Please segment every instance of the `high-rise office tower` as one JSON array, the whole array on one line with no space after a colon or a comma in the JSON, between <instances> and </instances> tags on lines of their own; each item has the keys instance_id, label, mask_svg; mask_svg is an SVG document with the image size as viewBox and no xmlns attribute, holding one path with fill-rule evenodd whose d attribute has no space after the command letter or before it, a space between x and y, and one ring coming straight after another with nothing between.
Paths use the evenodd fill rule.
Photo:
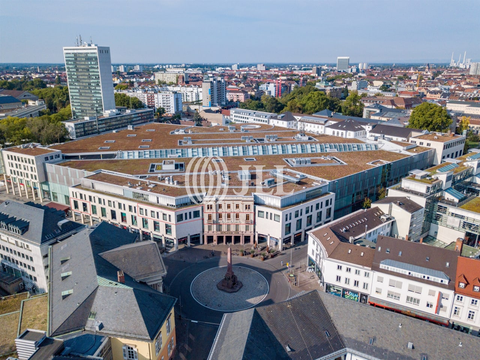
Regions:
<instances>
[{"instance_id":1,"label":"high-rise office tower","mask_svg":"<svg viewBox=\"0 0 480 360\"><path fill-rule=\"evenodd\" d=\"M337 71L347 71L349 68L349 62L350 58L348 57L337 57Z\"/></svg>"},{"instance_id":2,"label":"high-rise office tower","mask_svg":"<svg viewBox=\"0 0 480 360\"><path fill-rule=\"evenodd\" d=\"M63 48L72 115L72 119L81 119L85 117L90 117L98 115L102 115L104 111L115 109L115 102L111 68L111 60L109 47L98 46L94 44L77 42L77 46Z\"/></svg>"},{"instance_id":3,"label":"high-rise office tower","mask_svg":"<svg viewBox=\"0 0 480 360\"><path fill-rule=\"evenodd\" d=\"M220 106L224 106L226 103L226 87L224 79L219 78L217 79L203 80L202 86L203 106L205 107Z\"/></svg>"}]
</instances>

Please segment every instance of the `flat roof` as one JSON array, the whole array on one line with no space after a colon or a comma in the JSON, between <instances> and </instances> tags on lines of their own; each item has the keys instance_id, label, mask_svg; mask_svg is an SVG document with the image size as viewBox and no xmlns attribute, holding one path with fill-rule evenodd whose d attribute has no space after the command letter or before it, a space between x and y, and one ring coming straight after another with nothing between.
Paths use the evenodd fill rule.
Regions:
<instances>
[{"instance_id":1,"label":"flat roof","mask_svg":"<svg viewBox=\"0 0 480 360\"><path fill-rule=\"evenodd\" d=\"M222 157L223 161L221 168L225 168L229 171L241 171L243 166L249 166L249 171L254 171L256 166L264 166L265 171L275 169L275 165L284 165L286 169L293 170L297 172L327 180L333 180L347 176L376 167L368 164L380 160L391 162L408 157L409 155L381 150L371 150L373 151L353 152L340 152L321 154L303 154L246 156ZM68 161L57 165L86 170L86 171L107 170L133 175L151 175L157 177L163 173L148 173L150 165L154 163L161 163L165 160L173 160L171 159L142 159L120 160L82 160ZM312 158L312 163L321 163L321 156L335 157L346 164L342 165L325 163L320 166L291 166L283 159L304 158ZM193 159L187 158L175 158L176 163L184 163L186 168ZM245 161L246 158L254 158L256 161ZM176 171L167 171L164 173L173 174ZM178 172L178 176L182 176L182 172Z\"/></svg>"},{"instance_id":2,"label":"flat roof","mask_svg":"<svg viewBox=\"0 0 480 360\"><path fill-rule=\"evenodd\" d=\"M411 138L414 140L418 139L439 142L447 142L453 140L457 140L463 137L464 138L463 136L457 135L453 133L449 135L446 133L439 134L433 133L429 133L431 134L426 134Z\"/></svg>"},{"instance_id":3,"label":"flat roof","mask_svg":"<svg viewBox=\"0 0 480 360\"><path fill-rule=\"evenodd\" d=\"M2 150L5 151L12 152L24 155L35 156L41 155L49 153L57 152L59 150L47 148L36 146L38 147L25 147L25 148L14 146L16 147L10 147Z\"/></svg>"},{"instance_id":4,"label":"flat roof","mask_svg":"<svg viewBox=\"0 0 480 360\"><path fill-rule=\"evenodd\" d=\"M293 139L300 131L275 127L267 125L262 125L245 133L240 131L241 126L248 126L248 124L234 124L236 132L230 132L227 126L202 127L184 126L168 124L149 123L134 128L134 130L121 130L115 133L111 132L67 142L62 144L52 146L52 149L62 150L63 153L73 153L110 152L134 150L160 149L202 147L208 147L225 144L258 145L276 144L284 142L308 144L315 141L300 141ZM307 135L321 143L364 143L356 139L347 139L325 135L312 135ZM241 139L244 136L253 136L253 138L263 139L273 133L279 137L275 142L247 142ZM179 145L179 141L183 141L185 137L191 138L192 144ZM177 129L191 131L190 133L170 134ZM141 145L148 145L150 148L140 149Z\"/></svg>"}]
</instances>

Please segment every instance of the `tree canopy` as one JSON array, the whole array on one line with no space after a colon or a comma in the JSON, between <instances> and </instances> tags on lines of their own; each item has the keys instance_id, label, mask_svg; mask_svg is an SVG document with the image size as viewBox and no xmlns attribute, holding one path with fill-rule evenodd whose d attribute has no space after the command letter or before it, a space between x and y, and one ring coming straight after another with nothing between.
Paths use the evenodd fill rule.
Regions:
<instances>
[{"instance_id":1,"label":"tree canopy","mask_svg":"<svg viewBox=\"0 0 480 360\"><path fill-rule=\"evenodd\" d=\"M137 98L135 97L131 97L125 94L121 93L115 93L115 102L116 106L124 106L130 109L135 109L144 108L144 104Z\"/></svg>"},{"instance_id":2,"label":"tree canopy","mask_svg":"<svg viewBox=\"0 0 480 360\"><path fill-rule=\"evenodd\" d=\"M30 142L37 142L45 145L65 141L68 137L68 132L62 121L67 120L70 116L70 107L68 106L56 114L50 115L43 115L39 117L29 118L8 117L0 121L0 142L3 146L6 144L18 145Z\"/></svg>"},{"instance_id":3,"label":"tree canopy","mask_svg":"<svg viewBox=\"0 0 480 360\"><path fill-rule=\"evenodd\" d=\"M431 103L426 102L416 107L415 107L411 114L408 127L423 130L444 132L447 131L452 123L452 119L448 114L445 108L442 107L442 106Z\"/></svg>"},{"instance_id":4,"label":"tree canopy","mask_svg":"<svg viewBox=\"0 0 480 360\"><path fill-rule=\"evenodd\" d=\"M117 90L127 90L129 86L127 86L129 85L125 83L121 83L115 86L116 91Z\"/></svg>"},{"instance_id":5,"label":"tree canopy","mask_svg":"<svg viewBox=\"0 0 480 360\"><path fill-rule=\"evenodd\" d=\"M51 113L57 112L69 105L69 96L68 87L64 86L57 86L55 87L51 87L31 90L30 92L35 95L44 100L47 108Z\"/></svg>"},{"instance_id":6,"label":"tree canopy","mask_svg":"<svg viewBox=\"0 0 480 360\"><path fill-rule=\"evenodd\" d=\"M362 102L360 101L361 97L358 93L358 91L352 91L346 99L342 105L342 114L348 116L353 116L362 117L363 115L363 110L364 106Z\"/></svg>"},{"instance_id":7,"label":"tree canopy","mask_svg":"<svg viewBox=\"0 0 480 360\"><path fill-rule=\"evenodd\" d=\"M46 83L42 80L37 78L32 80L25 77L21 79L4 80L0 80L0 88L11 90L21 90L28 91L36 89L41 89L46 88Z\"/></svg>"}]
</instances>

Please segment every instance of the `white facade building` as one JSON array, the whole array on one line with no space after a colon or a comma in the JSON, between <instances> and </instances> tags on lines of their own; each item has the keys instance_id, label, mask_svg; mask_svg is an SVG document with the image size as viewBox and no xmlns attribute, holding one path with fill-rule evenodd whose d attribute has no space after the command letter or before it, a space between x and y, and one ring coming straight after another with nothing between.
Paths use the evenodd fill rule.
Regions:
<instances>
[{"instance_id":1,"label":"white facade building","mask_svg":"<svg viewBox=\"0 0 480 360\"><path fill-rule=\"evenodd\" d=\"M115 102L112 77L111 66L110 48L85 43L80 46L63 48L72 115L73 119L95 116L109 110L115 109Z\"/></svg>"}]
</instances>

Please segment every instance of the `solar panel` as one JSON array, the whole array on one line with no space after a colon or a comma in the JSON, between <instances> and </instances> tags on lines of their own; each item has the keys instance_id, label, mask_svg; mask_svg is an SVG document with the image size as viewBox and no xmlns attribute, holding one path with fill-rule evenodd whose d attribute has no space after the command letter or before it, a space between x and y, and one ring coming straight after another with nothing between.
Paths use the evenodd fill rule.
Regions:
<instances>
[{"instance_id":1,"label":"solar panel","mask_svg":"<svg viewBox=\"0 0 480 360\"><path fill-rule=\"evenodd\" d=\"M446 172L452 170L457 167L459 166L456 164L450 164L445 166L444 166L438 169L439 172Z\"/></svg>"}]
</instances>

